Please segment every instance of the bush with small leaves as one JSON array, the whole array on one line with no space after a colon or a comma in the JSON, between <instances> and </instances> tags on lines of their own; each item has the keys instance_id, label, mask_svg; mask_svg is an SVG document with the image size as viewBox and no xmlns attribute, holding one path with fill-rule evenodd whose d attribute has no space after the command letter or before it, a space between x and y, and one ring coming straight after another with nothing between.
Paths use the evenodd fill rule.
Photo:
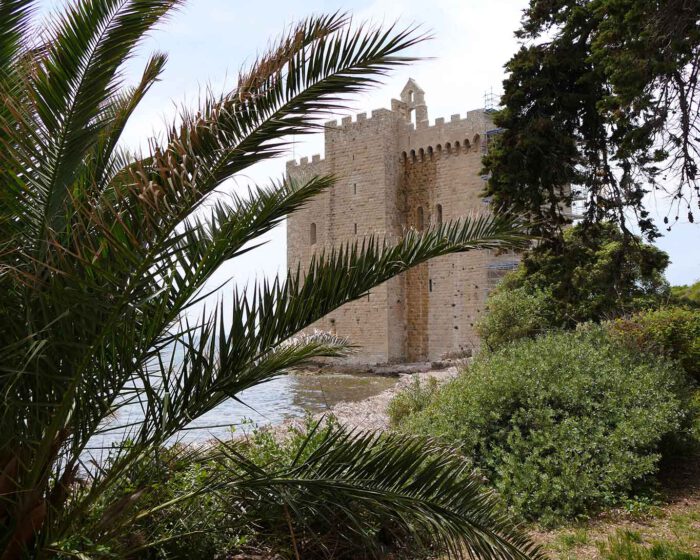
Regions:
<instances>
[{"instance_id":1,"label":"bush with small leaves","mask_svg":"<svg viewBox=\"0 0 700 560\"><path fill-rule=\"evenodd\" d=\"M525 518L547 524L586 516L596 510L617 504L643 490L658 471L663 441L682 427L689 413L681 395L685 393L684 378L677 365L661 356L642 355L608 342L603 327L591 326L578 332L551 333L532 340L522 340L497 352L481 355L453 381L439 389L427 407L402 421L401 429L409 432L432 435L457 448L478 468L511 508Z\"/></svg>"},{"instance_id":2,"label":"bush with small leaves","mask_svg":"<svg viewBox=\"0 0 700 560\"><path fill-rule=\"evenodd\" d=\"M490 350L495 350L507 344L523 338L532 338L556 328L553 311L555 303L548 292L538 289L531 291L523 287L519 287L511 290L505 289L496 290L490 296L487 302L487 312L477 324L476 329L485 347Z\"/></svg>"},{"instance_id":3,"label":"bush with small leaves","mask_svg":"<svg viewBox=\"0 0 700 560\"><path fill-rule=\"evenodd\" d=\"M690 285L674 286L671 287L671 302L674 304L697 309L700 309L700 280Z\"/></svg>"},{"instance_id":4,"label":"bush with small leaves","mask_svg":"<svg viewBox=\"0 0 700 560\"><path fill-rule=\"evenodd\" d=\"M421 410L428 404L438 388L437 378L429 377L425 383L421 383L419 379L415 378L410 384L396 393L389 403L387 410L389 421L392 426L398 425L404 418Z\"/></svg>"},{"instance_id":5,"label":"bush with small leaves","mask_svg":"<svg viewBox=\"0 0 700 560\"><path fill-rule=\"evenodd\" d=\"M657 310L640 312L630 317L616 320L607 324L608 331L612 337L634 351L652 354L663 354L678 361L690 378L696 383L700 383L700 309L694 309L679 307L666 307Z\"/></svg>"}]
</instances>

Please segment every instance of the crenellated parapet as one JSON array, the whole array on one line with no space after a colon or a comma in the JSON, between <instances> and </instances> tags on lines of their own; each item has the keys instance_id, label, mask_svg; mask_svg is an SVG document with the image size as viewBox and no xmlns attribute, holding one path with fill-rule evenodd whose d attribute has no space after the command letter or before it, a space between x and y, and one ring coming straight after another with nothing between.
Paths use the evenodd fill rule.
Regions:
<instances>
[{"instance_id":1,"label":"crenellated parapet","mask_svg":"<svg viewBox=\"0 0 700 560\"><path fill-rule=\"evenodd\" d=\"M434 124L417 128L412 123L408 125L408 133L402 137L401 150L401 158L406 151L406 160L415 161L410 156L413 151L417 157L422 149L424 154L433 153L442 156L460 153L479 152L485 147L484 143L487 131L493 128L493 124L489 115L480 109L467 112L465 116L454 114L447 120L440 118L435 119Z\"/></svg>"},{"instance_id":2,"label":"crenellated parapet","mask_svg":"<svg viewBox=\"0 0 700 560\"><path fill-rule=\"evenodd\" d=\"M303 157L298 160L294 159L286 161L286 165L287 171L298 168L307 167L311 165L316 165L324 163L325 159L319 154L315 154L310 157Z\"/></svg>"},{"instance_id":3,"label":"crenellated parapet","mask_svg":"<svg viewBox=\"0 0 700 560\"><path fill-rule=\"evenodd\" d=\"M482 145L481 135L477 133L470 139L465 137L462 141L457 140L443 144L439 143L416 149L406 150L402 151L399 157L400 161L405 164L419 164L428 161L434 161L440 159L475 153L480 154Z\"/></svg>"},{"instance_id":4,"label":"crenellated parapet","mask_svg":"<svg viewBox=\"0 0 700 560\"><path fill-rule=\"evenodd\" d=\"M384 127L390 124L398 128L399 150L397 156L401 162L412 164L464 154L485 152L488 131L494 127L489 114L480 109L468 111L465 115L453 114L448 121L444 117L436 118L432 124L426 120L417 124L405 121L404 112L393 109L375 109L369 115L365 112L326 122L324 127L332 142L336 138L344 138L353 135L360 140L363 133L369 136L365 139L371 142L374 126ZM287 162L287 170L311 169L324 163L325 159L319 154Z\"/></svg>"},{"instance_id":5,"label":"crenellated parapet","mask_svg":"<svg viewBox=\"0 0 700 560\"><path fill-rule=\"evenodd\" d=\"M357 125L363 125L365 126L379 120L385 122L387 118L391 118L393 114L391 110L384 108L372 110L369 116L366 112L359 113L343 117L340 121L336 120L327 121L324 125L326 132L338 130L349 130L357 127Z\"/></svg>"}]
</instances>

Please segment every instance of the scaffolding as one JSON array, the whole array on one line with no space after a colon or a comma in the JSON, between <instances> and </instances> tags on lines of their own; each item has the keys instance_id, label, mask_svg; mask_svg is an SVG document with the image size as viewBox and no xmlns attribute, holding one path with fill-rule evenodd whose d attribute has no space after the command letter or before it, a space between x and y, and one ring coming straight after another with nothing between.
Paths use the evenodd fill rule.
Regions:
<instances>
[{"instance_id":1,"label":"scaffolding","mask_svg":"<svg viewBox=\"0 0 700 560\"><path fill-rule=\"evenodd\" d=\"M489 113L493 113L497 111L500 105L499 96L493 92L493 88L489 89L491 90L485 92L484 97L484 112Z\"/></svg>"}]
</instances>

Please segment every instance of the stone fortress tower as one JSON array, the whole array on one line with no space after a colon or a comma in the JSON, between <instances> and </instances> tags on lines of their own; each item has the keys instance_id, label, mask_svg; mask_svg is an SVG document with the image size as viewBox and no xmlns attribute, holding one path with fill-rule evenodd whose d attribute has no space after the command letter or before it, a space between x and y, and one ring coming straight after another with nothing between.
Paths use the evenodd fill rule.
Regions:
<instances>
[{"instance_id":1,"label":"stone fortress tower","mask_svg":"<svg viewBox=\"0 0 700 560\"><path fill-rule=\"evenodd\" d=\"M318 155L286 163L289 177L302 178L312 175L332 174L338 177L336 185L289 218L287 225L288 267L295 268L300 261L303 271L315 252L374 234L396 241L407 228L423 229L432 224L488 211L487 201L480 197L484 179L480 176L481 160L494 126L485 109L469 111L464 119L457 113L447 122L440 117L430 126L423 90L410 78L398 99L392 99L391 109L373 110L370 117L363 114L327 123L325 131L325 159ZM421 265L379 286L366 297L346 305L317 322L314 328L347 337L361 349L347 361L365 364L432 361L468 355L480 345L473 326L483 310L487 294L504 273L517 264L517 256L484 250L442 257Z\"/></svg>"}]
</instances>

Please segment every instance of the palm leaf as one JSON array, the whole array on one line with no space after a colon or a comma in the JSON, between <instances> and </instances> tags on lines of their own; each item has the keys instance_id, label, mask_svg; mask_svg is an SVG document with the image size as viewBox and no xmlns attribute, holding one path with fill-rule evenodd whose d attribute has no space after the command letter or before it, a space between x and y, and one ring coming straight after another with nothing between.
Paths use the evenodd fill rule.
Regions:
<instances>
[{"instance_id":1,"label":"palm leaf","mask_svg":"<svg viewBox=\"0 0 700 560\"><path fill-rule=\"evenodd\" d=\"M34 9L32 0L2 0L0 3L0 76L4 75L6 70L12 68L12 63L17 55L24 49L24 42L29 34L28 31L32 13Z\"/></svg>"},{"instance_id":2,"label":"palm leaf","mask_svg":"<svg viewBox=\"0 0 700 560\"><path fill-rule=\"evenodd\" d=\"M248 513L251 522L266 526L284 526L290 513L296 544L301 551L323 549L325 544L316 537L339 526L340 549L371 557L382 557L376 536L367 527L392 532L399 542L410 542L420 550L448 553L452 557L514 559L541 558L545 557L500 510L493 498L465 468L465 464L453 450L442 448L428 439L394 434L384 435L335 428L325 432L313 451L301 460L302 453L286 468L258 465L246 459L235 444L220 444L222 466L244 474L223 483L218 491L234 512L244 504L256 504ZM332 557L332 551L324 550L326 556Z\"/></svg>"},{"instance_id":3,"label":"palm leaf","mask_svg":"<svg viewBox=\"0 0 700 560\"><path fill-rule=\"evenodd\" d=\"M0 387L4 405L0 417L0 546L3 560L45 554L99 526L93 537L124 532L134 515L131 507L110 509L111 533L102 522L92 525L95 510L125 474L157 456L163 445L191 422L244 389L276 377L314 357L345 355L348 343L333 337L294 337L325 314L404 270L435 256L472 249L522 246L524 239L518 224L497 218L480 217L444 225L420 234L411 231L393 247L375 237L319 255L303 277L300 270L234 297L230 308L219 304L195 317L191 310L208 296L207 282L223 263L248 251L287 216L333 184L333 177L314 178L304 182L279 181L227 199L215 193L222 182L260 161L279 155L289 146L289 135L312 133L325 115L343 106L347 97L374 85L388 70L414 60L402 52L424 38L413 29L355 27L342 13L304 19L241 75L236 89L217 97L208 92L198 110L182 112L181 124L170 128L163 143L151 138L148 152L135 156L118 145L129 118L163 69L166 56L155 53L147 63L140 81L132 89L122 86L121 69L143 37L181 3L177 0L81 0L52 15L44 26L34 25L31 2L0 0L0 155ZM140 406L144 417L127 429L132 441L121 441L110 464L84 464L87 445L113 415L128 405ZM86 489L75 483L81 463L90 474ZM483 548L483 542L455 521L452 526ZM442 538L428 523L415 533ZM356 445L339 437L328 450ZM368 492L390 492L386 480ZM136 507L144 494L138 491L127 500ZM364 440L369 447L399 445ZM435 516L438 510L427 508L423 517Z\"/></svg>"}]
</instances>

